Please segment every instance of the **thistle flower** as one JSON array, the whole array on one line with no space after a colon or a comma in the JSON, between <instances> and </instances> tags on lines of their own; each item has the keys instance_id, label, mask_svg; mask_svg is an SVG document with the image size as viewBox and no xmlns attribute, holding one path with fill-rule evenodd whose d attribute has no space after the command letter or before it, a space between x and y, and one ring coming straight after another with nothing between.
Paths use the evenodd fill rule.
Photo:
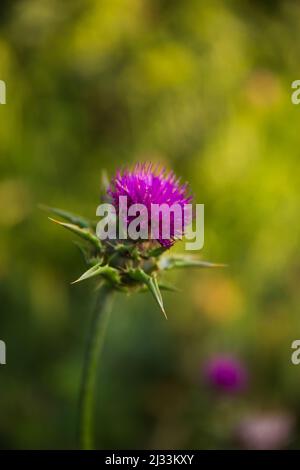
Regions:
<instances>
[{"instance_id":1,"label":"thistle flower","mask_svg":"<svg viewBox=\"0 0 300 470\"><path fill-rule=\"evenodd\" d=\"M236 432L238 439L243 448L253 450L278 450L284 448L288 445L294 428L295 422L294 418L289 413L281 411L270 411L261 413L256 412L244 417L241 421Z\"/></svg>"},{"instance_id":2,"label":"thistle flower","mask_svg":"<svg viewBox=\"0 0 300 470\"><path fill-rule=\"evenodd\" d=\"M176 239L183 237L185 225L192 219L189 212L184 213L181 219L182 223L178 225L175 214L171 221L170 236L164 237L163 227L156 240L110 239L103 240L97 237L96 223L85 218L60 209L42 206L47 210L64 220L50 219L80 237L81 242L77 243L83 255L88 268L75 282L79 282L92 278L96 279L99 292L97 304L90 330L81 386L80 422L79 427L81 446L86 449L92 447L92 410L94 394L97 359L104 337L104 329L108 313L103 317L102 313L110 304L113 291L118 291L127 293L146 290L150 291L161 311L166 315L160 290L175 290L173 286L163 283L160 279L160 273L176 268L215 267L220 265L202 261L195 257L183 255L171 255L166 253ZM152 204L166 204L167 209L176 203L184 211L185 207L191 200L187 185L182 185L172 172L168 173L164 170L159 171L150 164L138 164L131 170L118 171L116 175L105 189L106 194L113 203L115 211L120 212L119 196L127 196L128 204L144 204L147 210L141 222L148 228L149 220L147 213Z\"/></svg>"},{"instance_id":3,"label":"thistle flower","mask_svg":"<svg viewBox=\"0 0 300 470\"><path fill-rule=\"evenodd\" d=\"M232 394L239 392L245 389L248 381L248 374L245 366L240 360L232 356L216 356L209 359L205 364L203 370L206 383L211 387L220 392Z\"/></svg>"},{"instance_id":4,"label":"thistle flower","mask_svg":"<svg viewBox=\"0 0 300 470\"><path fill-rule=\"evenodd\" d=\"M187 205L192 201L192 197L189 193L188 184L181 184L179 180L171 170L168 174L164 168L160 170L151 163L146 163L142 164L138 163L132 170L125 169L122 173L119 169L111 182L107 192L112 199L118 212L120 196L126 196L128 201L128 205L137 204L143 204L147 210L142 222L150 228L151 223L150 219L151 207L153 204L164 205L160 215L160 224L158 237L157 239L163 247L170 248L177 238L182 238L185 228L191 221L191 215ZM168 208L176 204L181 208L180 221L176 220L176 215L172 214L170 229L170 238L164 238L162 223L164 219L164 214ZM130 223L130 220L125 221Z\"/></svg>"},{"instance_id":5,"label":"thistle flower","mask_svg":"<svg viewBox=\"0 0 300 470\"><path fill-rule=\"evenodd\" d=\"M182 236L186 225L191 219L191 215L188 210L182 219L183 223L176 232L176 215L170 221L170 239L162 238L163 228L157 240L109 240L100 240L96 234L96 223L60 209L43 206L44 208L67 221L63 222L55 219L51 220L73 232L82 239L83 243L77 243L89 268L75 282L80 282L93 277L99 280L101 286L104 282L114 290L126 292L149 290L162 312L166 315L160 290L173 290L177 289L159 280L160 273L175 268L206 267L215 267L224 266L203 261L193 256L181 255L166 255L167 251L177 238ZM138 164L131 170L117 171L116 175L104 190L119 212L119 196L127 196L128 205L140 203L146 207L148 215L142 222L149 224L149 211L152 204L166 204L166 209L176 203L184 210L185 206L191 201L187 184L181 185L173 172L160 171L150 163L148 164ZM163 211L159 215L163 218Z\"/></svg>"}]
</instances>

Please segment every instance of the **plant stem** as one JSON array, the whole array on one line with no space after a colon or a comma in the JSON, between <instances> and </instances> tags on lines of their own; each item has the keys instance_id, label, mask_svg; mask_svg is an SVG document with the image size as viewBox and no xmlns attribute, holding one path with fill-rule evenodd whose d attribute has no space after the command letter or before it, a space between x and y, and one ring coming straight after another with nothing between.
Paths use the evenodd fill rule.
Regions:
<instances>
[{"instance_id":1,"label":"plant stem","mask_svg":"<svg viewBox=\"0 0 300 470\"><path fill-rule=\"evenodd\" d=\"M80 391L79 410L79 423L78 436L80 448L86 450L93 448L93 427L94 405L95 388L97 372L97 362L102 350L107 326L110 314L112 299L112 291L108 286L104 285L99 289L96 305L88 334L88 338L84 360Z\"/></svg>"}]
</instances>

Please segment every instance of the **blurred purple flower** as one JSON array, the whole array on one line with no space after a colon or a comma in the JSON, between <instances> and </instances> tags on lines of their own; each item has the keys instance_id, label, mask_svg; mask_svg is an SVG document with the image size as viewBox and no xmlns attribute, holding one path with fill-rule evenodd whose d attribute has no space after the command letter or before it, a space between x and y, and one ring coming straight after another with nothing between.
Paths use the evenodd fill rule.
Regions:
<instances>
[{"instance_id":1,"label":"blurred purple flower","mask_svg":"<svg viewBox=\"0 0 300 470\"><path fill-rule=\"evenodd\" d=\"M168 172L164 169L160 169L151 163L139 163L131 170L126 169L122 171L119 170L111 181L107 192L112 199L117 211L119 211L119 196L127 196L127 202L128 208L133 204L143 204L147 209L144 222L150 229L151 204L166 204L168 208L177 203L181 209L181 215L180 222L176 225L176 215L171 214L170 233L170 238L163 238L163 233L161 225L163 218L164 208L159 217L160 222L158 242L166 248L170 248L176 239L183 236L186 225L190 223L192 218L189 210L184 211L185 206L191 202L192 198L189 194L188 185L179 183L180 181L173 172Z\"/></svg>"},{"instance_id":2,"label":"blurred purple flower","mask_svg":"<svg viewBox=\"0 0 300 470\"><path fill-rule=\"evenodd\" d=\"M269 450L282 449L288 445L294 426L294 418L288 413L279 411L279 412L256 413L256 414L245 417L240 423L237 430L237 437L243 448L255 450Z\"/></svg>"},{"instance_id":3,"label":"blurred purple flower","mask_svg":"<svg viewBox=\"0 0 300 470\"><path fill-rule=\"evenodd\" d=\"M231 394L244 390L248 382L248 373L243 363L238 359L232 356L224 355L211 357L207 362L206 362L203 369L205 381L206 381L208 385L220 392L223 392Z\"/></svg>"}]
</instances>

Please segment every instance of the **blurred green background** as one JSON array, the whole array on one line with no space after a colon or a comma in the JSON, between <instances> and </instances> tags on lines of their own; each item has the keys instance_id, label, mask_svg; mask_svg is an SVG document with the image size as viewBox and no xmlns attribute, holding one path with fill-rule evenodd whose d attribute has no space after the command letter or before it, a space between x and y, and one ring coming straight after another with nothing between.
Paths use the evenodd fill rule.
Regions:
<instances>
[{"instance_id":1,"label":"blurred green background","mask_svg":"<svg viewBox=\"0 0 300 470\"><path fill-rule=\"evenodd\" d=\"M74 448L76 409L86 330L94 298L93 282L70 286L85 268L72 236L52 224L36 205L44 203L93 217L99 201L101 173L104 168L111 174L120 166L144 159L162 163L190 182L197 202L205 204L205 243L202 258L231 265L225 270L178 272L170 276L183 292L164 295L169 319L167 323L148 294L116 298L97 386L96 437L97 448L138 449L239 448L234 431L242 417L253 413L284 412L293 417L295 423L288 445L300 449L300 368L291 364L291 342L300 337L299 286L300 277L299 164L300 150L299 107L291 104L291 82L299 78L300 36L300 5L298 1L98 0L9 0L0 2L0 78L7 84L7 105L0 105L0 294L1 298L0 337L7 344L7 364L0 366L0 448L25 449ZM232 397L215 396L202 384L201 367L206 358L213 354L231 353L243 360L250 373L249 387L245 393Z\"/></svg>"}]
</instances>

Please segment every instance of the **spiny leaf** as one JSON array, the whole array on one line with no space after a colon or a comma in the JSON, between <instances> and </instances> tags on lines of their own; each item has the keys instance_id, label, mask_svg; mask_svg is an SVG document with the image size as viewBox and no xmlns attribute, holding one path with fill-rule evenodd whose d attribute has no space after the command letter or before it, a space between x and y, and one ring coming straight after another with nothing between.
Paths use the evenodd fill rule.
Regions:
<instances>
[{"instance_id":1,"label":"spiny leaf","mask_svg":"<svg viewBox=\"0 0 300 470\"><path fill-rule=\"evenodd\" d=\"M82 228L89 228L92 224L90 221L78 215L58 208L52 207L46 206L48 205L38 204L41 209L59 216L63 218L65 220L69 222Z\"/></svg>"},{"instance_id":2,"label":"spiny leaf","mask_svg":"<svg viewBox=\"0 0 300 470\"><path fill-rule=\"evenodd\" d=\"M80 278L72 282L72 284L100 275L102 276L114 284L119 284L120 282L120 277L119 272L115 269L107 265L102 266L101 263L98 263L95 265L80 276Z\"/></svg>"},{"instance_id":3,"label":"spiny leaf","mask_svg":"<svg viewBox=\"0 0 300 470\"><path fill-rule=\"evenodd\" d=\"M156 277L152 276L150 276L143 271L142 269L138 268L136 269L130 269L128 270L128 274L132 279L143 283L146 285L156 301L162 312L166 318L167 320L167 316L164 308L163 301L158 284Z\"/></svg>"},{"instance_id":4,"label":"spiny leaf","mask_svg":"<svg viewBox=\"0 0 300 470\"><path fill-rule=\"evenodd\" d=\"M155 291L157 296L158 296L160 301L159 305L160 305L162 309L164 314L166 315L164 309L162 296L159 288L158 283L156 276L150 276L149 283L152 283L153 285L154 291ZM151 290L152 292L152 289Z\"/></svg>"},{"instance_id":5,"label":"spiny leaf","mask_svg":"<svg viewBox=\"0 0 300 470\"><path fill-rule=\"evenodd\" d=\"M177 287L166 283L158 282L158 286L161 291L176 292L180 292L180 288L179 290ZM139 292L144 292L148 291L148 287L146 285L139 290Z\"/></svg>"},{"instance_id":6,"label":"spiny leaf","mask_svg":"<svg viewBox=\"0 0 300 470\"><path fill-rule=\"evenodd\" d=\"M101 250L101 244L99 239L89 230L85 228L82 228L76 225L59 221L55 219L49 217L49 219L55 223L64 227L86 240L93 244L97 249Z\"/></svg>"},{"instance_id":7,"label":"spiny leaf","mask_svg":"<svg viewBox=\"0 0 300 470\"><path fill-rule=\"evenodd\" d=\"M168 270L176 268L189 268L193 267L198 268L209 268L224 267L228 266L224 264L210 263L212 262L203 261L194 257L181 255L183 256L177 255L179 256L174 256L164 257L160 259L158 263L159 269L164 270Z\"/></svg>"},{"instance_id":8,"label":"spiny leaf","mask_svg":"<svg viewBox=\"0 0 300 470\"><path fill-rule=\"evenodd\" d=\"M104 266L105 269L102 274L103 274L104 277L113 284L118 285L121 283L121 279L119 271L117 269L107 265Z\"/></svg>"},{"instance_id":9,"label":"spiny leaf","mask_svg":"<svg viewBox=\"0 0 300 470\"><path fill-rule=\"evenodd\" d=\"M149 276L148 275L148 279L145 282L149 290L152 294L157 303L165 317L167 320L167 316L164 307L163 301L158 284L156 278Z\"/></svg>"},{"instance_id":10,"label":"spiny leaf","mask_svg":"<svg viewBox=\"0 0 300 470\"><path fill-rule=\"evenodd\" d=\"M97 264L93 266L84 273L76 280L71 283L74 284L90 278L98 275L101 273L102 273L103 268L99 262L98 264Z\"/></svg>"}]
</instances>

